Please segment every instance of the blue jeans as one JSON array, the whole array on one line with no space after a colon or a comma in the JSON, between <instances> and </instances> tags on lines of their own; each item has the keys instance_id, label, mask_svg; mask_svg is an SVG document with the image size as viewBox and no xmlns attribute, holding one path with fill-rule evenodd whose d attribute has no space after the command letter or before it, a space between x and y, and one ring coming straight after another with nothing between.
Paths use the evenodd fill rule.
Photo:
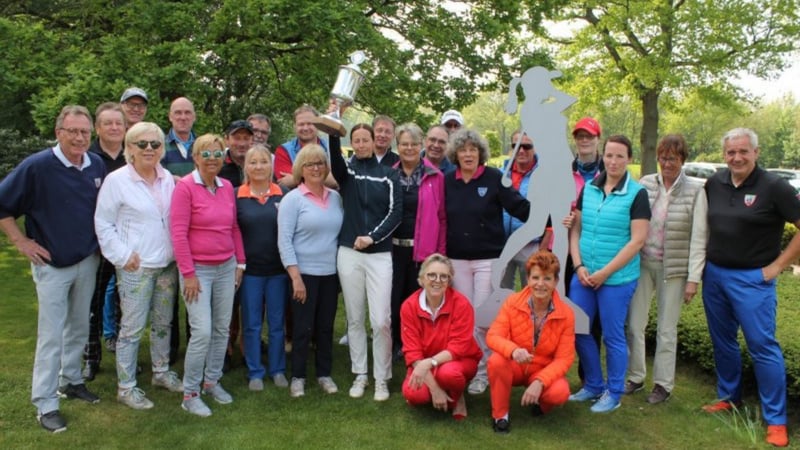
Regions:
<instances>
[{"instance_id":1,"label":"blue jeans","mask_svg":"<svg viewBox=\"0 0 800 450\"><path fill-rule=\"evenodd\" d=\"M249 379L263 378L266 372L265 368L261 361L261 335L263 319L265 309L268 328L268 361L270 377L286 372L286 360L284 343L285 335L284 331L285 309L288 287L288 276L284 274L269 276L263 276L243 275L240 294L245 362L247 363Z\"/></svg>"},{"instance_id":2,"label":"blue jeans","mask_svg":"<svg viewBox=\"0 0 800 450\"><path fill-rule=\"evenodd\" d=\"M637 280L621 285L602 285L599 289L583 286L579 281L576 273L573 277L570 287L571 300L587 314L590 324L594 321L595 316L599 315L602 332L602 337L606 350L607 384L604 383L599 349L593 337L589 334L576 334L576 349L584 370L585 379L584 388L595 393L600 393L607 389L615 400L619 400L623 394L628 360L625 326L629 305L637 285Z\"/></svg>"},{"instance_id":3,"label":"blue jeans","mask_svg":"<svg viewBox=\"0 0 800 450\"><path fill-rule=\"evenodd\" d=\"M103 311L103 335L104 339L109 339L117 336L118 331L117 314L117 307L114 294L116 289L116 274L113 274L106 287Z\"/></svg>"},{"instance_id":4,"label":"blue jeans","mask_svg":"<svg viewBox=\"0 0 800 450\"><path fill-rule=\"evenodd\" d=\"M741 378L742 368L740 347L737 339L738 329L741 327L754 367L764 421L769 425L785 425L787 421L786 404L787 400L785 366L784 358L779 344L775 338L776 324L776 280L764 281L761 269L729 269L706 262L703 281L703 302L713 346L715 363L718 380L717 384L718 398L737 402L741 400Z\"/></svg>"},{"instance_id":5,"label":"blue jeans","mask_svg":"<svg viewBox=\"0 0 800 450\"><path fill-rule=\"evenodd\" d=\"M200 291L196 300L186 305L191 335L186 349L183 381L185 394L199 393L204 377L207 384L215 384L221 377L228 340L235 286L236 258L232 257L227 261L218 265L204 265L195 263L195 273L200 285ZM184 289L184 280L182 275L180 281L181 293Z\"/></svg>"}]
</instances>

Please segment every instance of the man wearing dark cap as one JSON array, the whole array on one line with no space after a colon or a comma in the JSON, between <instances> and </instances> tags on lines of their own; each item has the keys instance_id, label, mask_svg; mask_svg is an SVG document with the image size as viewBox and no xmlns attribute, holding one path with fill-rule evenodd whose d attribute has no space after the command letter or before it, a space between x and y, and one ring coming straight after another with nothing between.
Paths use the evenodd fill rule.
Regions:
<instances>
[{"instance_id":1,"label":"man wearing dark cap","mask_svg":"<svg viewBox=\"0 0 800 450\"><path fill-rule=\"evenodd\" d=\"M148 97L146 93L143 89L136 87L130 87L124 91L120 99L120 103L127 122L127 127L130 128L135 124L142 121L147 113L148 103Z\"/></svg>"},{"instance_id":2,"label":"man wearing dark cap","mask_svg":"<svg viewBox=\"0 0 800 450\"><path fill-rule=\"evenodd\" d=\"M446 128L448 134L452 134L454 132L459 130L464 124L464 119L462 115L459 111L455 110L448 110L441 116L440 124Z\"/></svg>"},{"instance_id":3,"label":"man wearing dark cap","mask_svg":"<svg viewBox=\"0 0 800 450\"><path fill-rule=\"evenodd\" d=\"M241 185L244 177L244 166L245 156L248 150L253 146L254 140L254 134L253 129L249 122L242 120L236 120L231 123L226 130L225 137L225 141L228 148L226 152L225 162L218 176L226 179L231 182L234 188L236 188Z\"/></svg>"}]
</instances>

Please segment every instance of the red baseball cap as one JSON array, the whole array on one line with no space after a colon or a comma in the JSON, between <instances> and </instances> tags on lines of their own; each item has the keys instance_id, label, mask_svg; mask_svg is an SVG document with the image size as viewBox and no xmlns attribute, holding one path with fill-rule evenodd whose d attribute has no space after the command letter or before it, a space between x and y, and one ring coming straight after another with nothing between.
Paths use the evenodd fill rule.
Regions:
<instances>
[{"instance_id":1,"label":"red baseball cap","mask_svg":"<svg viewBox=\"0 0 800 450\"><path fill-rule=\"evenodd\" d=\"M601 136L601 129L600 125L598 121L590 117L584 117L579 120L575 125L573 129L573 135L580 130L584 130L595 136Z\"/></svg>"}]
</instances>

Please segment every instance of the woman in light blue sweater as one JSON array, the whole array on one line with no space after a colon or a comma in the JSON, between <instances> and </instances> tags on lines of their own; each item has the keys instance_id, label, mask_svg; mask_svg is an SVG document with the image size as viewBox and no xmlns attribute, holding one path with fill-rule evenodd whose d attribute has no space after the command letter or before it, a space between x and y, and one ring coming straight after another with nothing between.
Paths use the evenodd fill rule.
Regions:
<instances>
[{"instance_id":1,"label":"woman in light blue sweater","mask_svg":"<svg viewBox=\"0 0 800 450\"><path fill-rule=\"evenodd\" d=\"M304 395L308 349L312 336L316 345L315 360L316 376L323 391L329 394L337 393L338 389L331 377L333 334L333 326L337 307L338 283L336 268L337 241L343 218L342 201L340 195L322 184L330 171L326 153L319 145L311 144L304 147L296 157L291 171L298 186L284 197L278 212L278 247L282 261L291 279L293 324L292 345L292 378L290 386L290 395L297 398Z\"/></svg>"}]
</instances>

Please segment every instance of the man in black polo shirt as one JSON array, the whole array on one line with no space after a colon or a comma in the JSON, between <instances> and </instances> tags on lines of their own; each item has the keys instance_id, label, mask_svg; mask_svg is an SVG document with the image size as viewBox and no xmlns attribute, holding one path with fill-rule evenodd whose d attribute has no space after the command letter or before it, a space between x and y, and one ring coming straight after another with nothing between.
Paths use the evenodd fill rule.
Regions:
<instances>
[{"instance_id":1,"label":"man in black polo shirt","mask_svg":"<svg viewBox=\"0 0 800 450\"><path fill-rule=\"evenodd\" d=\"M717 377L718 402L705 406L703 410L710 413L730 410L741 402L741 363L737 332L741 328L754 364L763 417L768 426L766 441L777 446L787 446L786 380L783 354L775 337L776 321L776 278L785 267L800 255L800 234L796 235L782 253L780 244L784 223L788 221L800 227L800 200L788 182L760 168L756 163L759 153L757 136L751 129L737 128L726 133L722 140L724 158L729 169L717 172L705 185L708 202L708 216L709 234L706 264L703 281L703 301L713 345Z\"/></svg>"}]
</instances>

